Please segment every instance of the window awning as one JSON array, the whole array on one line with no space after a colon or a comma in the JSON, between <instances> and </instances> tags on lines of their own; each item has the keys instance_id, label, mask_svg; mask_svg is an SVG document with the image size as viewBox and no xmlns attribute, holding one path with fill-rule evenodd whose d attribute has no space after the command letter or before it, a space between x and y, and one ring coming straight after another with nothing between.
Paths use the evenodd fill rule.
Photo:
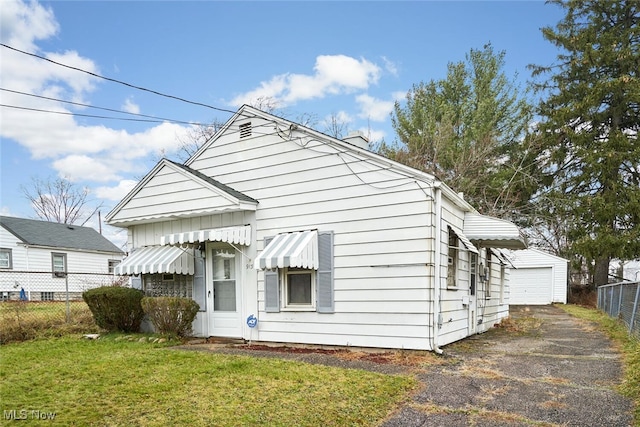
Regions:
<instances>
[{"instance_id":1,"label":"window awning","mask_svg":"<svg viewBox=\"0 0 640 427\"><path fill-rule=\"evenodd\" d=\"M478 250L464 234L456 231L452 230L456 235L458 239L464 246L467 250L476 254L480 253L479 252Z\"/></svg>"},{"instance_id":2,"label":"window awning","mask_svg":"<svg viewBox=\"0 0 640 427\"><path fill-rule=\"evenodd\" d=\"M311 231L305 231L279 234L273 238L256 259L255 264L255 269L271 269L288 267L314 269L318 270L318 233L316 229Z\"/></svg>"},{"instance_id":3,"label":"window awning","mask_svg":"<svg viewBox=\"0 0 640 427\"><path fill-rule=\"evenodd\" d=\"M500 262L503 265L509 266L511 268L516 268L513 264L512 262L507 255L498 249L490 249L491 251L494 255Z\"/></svg>"},{"instance_id":4,"label":"window awning","mask_svg":"<svg viewBox=\"0 0 640 427\"><path fill-rule=\"evenodd\" d=\"M251 245L251 226L247 225L245 226L240 226L219 228L203 230L190 231L166 235L161 237L161 245L184 245L192 243L210 241L223 242L247 246Z\"/></svg>"},{"instance_id":5,"label":"window awning","mask_svg":"<svg viewBox=\"0 0 640 427\"><path fill-rule=\"evenodd\" d=\"M509 221L501 219L468 212L465 214L463 232L469 240L478 242L484 247L492 247L512 249L526 249L527 245L526 240L516 225Z\"/></svg>"},{"instance_id":6,"label":"window awning","mask_svg":"<svg viewBox=\"0 0 640 427\"><path fill-rule=\"evenodd\" d=\"M132 275L143 274L166 273L185 274L194 275L194 258L192 249L182 249L178 247L164 246L153 246L138 249L132 253L114 268L114 274L119 275Z\"/></svg>"}]
</instances>

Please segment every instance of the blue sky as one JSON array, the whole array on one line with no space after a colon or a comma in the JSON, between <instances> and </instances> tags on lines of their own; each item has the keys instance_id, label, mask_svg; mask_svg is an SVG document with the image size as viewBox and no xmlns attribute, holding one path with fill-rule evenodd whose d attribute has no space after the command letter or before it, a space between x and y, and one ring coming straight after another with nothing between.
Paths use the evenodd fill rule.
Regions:
<instances>
[{"instance_id":1,"label":"blue sky","mask_svg":"<svg viewBox=\"0 0 640 427\"><path fill-rule=\"evenodd\" d=\"M395 100L401 99L414 84L445 77L448 62L462 61L471 48L480 49L490 41L496 51L506 50L506 72L524 86L530 78L527 64L552 65L559 51L542 37L540 27L556 25L564 11L541 1L434 1L392 2L370 1L340 2L205 1L183 2L155 1L117 2L77 1L29 2L0 0L0 40L6 45L132 84L233 112L243 103L254 103L257 97L269 97L278 103L279 111L292 121L305 114L314 118L316 130L325 131L324 121L330 115L342 117L350 131L361 130L373 140L395 140L389 113ZM163 155L173 157L189 125L172 123L144 123L60 115L0 107L1 214L34 218L35 214L20 190L33 179L63 176L91 190L91 198L104 204L103 217ZM226 121L232 114L166 98L70 70L0 46L0 84L1 88L188 122ZM0 91L1 104L66 112L115 116L111 113ZM111 235L113 241L122 241L122 235Z\"/></svg>"}]
</instances>

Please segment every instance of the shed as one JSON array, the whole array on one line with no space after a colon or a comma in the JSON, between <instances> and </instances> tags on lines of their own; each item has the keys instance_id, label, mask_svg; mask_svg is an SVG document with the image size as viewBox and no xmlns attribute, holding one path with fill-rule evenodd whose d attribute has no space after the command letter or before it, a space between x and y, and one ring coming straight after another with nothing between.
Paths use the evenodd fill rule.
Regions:
<instances>
[{"instance_id":1,"label":"shed","mask_svg":"<svg viewBox=\"0 0 640 427\"><path fill-rule=\"evenodd\" d=\"M538 249L530 248L525 250L515 251L509 251L508 256L513 266L510 276L510 305L545 305L555 303L567 303L568 271L568 260Z\"/></svg>"}]
</instances>

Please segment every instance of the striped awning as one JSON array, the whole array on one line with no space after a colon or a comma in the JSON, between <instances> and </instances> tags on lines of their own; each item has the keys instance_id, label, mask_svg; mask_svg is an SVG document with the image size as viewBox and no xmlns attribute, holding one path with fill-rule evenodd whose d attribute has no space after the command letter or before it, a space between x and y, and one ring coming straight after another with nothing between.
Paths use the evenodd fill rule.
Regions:
<instances>
[{"instance_id":1,"label":"striped awning","mask_svg":"<svg viewBox=\"0 0 640 427\"><path fill-rule=\"evenodd\" d=\"M164 273L185 274L194 275L194 255L192 249L183 249L178 247L166 246L141 247L133 252L119 264L114 268L114 274L119 275L130 275L145 274Z\"/></svg>"},{"instance_id":2,"label":"striped awning","mask_svg":"<svg viewBox=\"0 0 640 427\"><path fill-rule=\"evenodd\" d=\"M473 241L479 242L482 247L490 247L512 249L525 249L527 246L526 240L516 225L509 221L493 217L491 217L475 213L468 212L465 214L463 231L467 238Z\"/></svg>"},{"instance_id":3,"label":"striped awning","mask_svg":"<svg viewBox=\"0 0 640 427\"><path fill-rule=\"evenodd\" d=\"M209 241L222 242L248 246L251 244L251 226L246 225L244 226L237 226L202 230L190 231L166 235L161 237L161 245L185 245L198 242L205 242Z\"/></svg>"},{"instance_id":4,"label":"striped awning","mask_svg":"<svg viewBox=\"0 0 640 427\"><path fill-rule=\"evenodd\" d=\"M255 269L270 269L290 267L312 269L318 269L318 233L316 229L311 231L307 231L278 234L272 239L260 254L255 261Z\"/></svg>"},{"instance_id":5,"label":"striped awning","mask_svg":"<svg viewBox=\"0 0 640 427\"><path fill-rule=\"evenodd\" d=\"M452 230L456 235L458 239L464 246L467 250L473 253L478 254L479 252L477 248L471 242L463 233L454 231Z\"/></svg>"}]
</instances>

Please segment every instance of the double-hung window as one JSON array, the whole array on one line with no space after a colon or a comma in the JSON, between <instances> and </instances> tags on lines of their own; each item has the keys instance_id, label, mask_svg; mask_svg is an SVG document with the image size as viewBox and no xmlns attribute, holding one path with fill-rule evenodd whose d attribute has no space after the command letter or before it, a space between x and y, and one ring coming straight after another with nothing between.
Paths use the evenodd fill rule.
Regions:
<instances>
[{"instance_id":1,"label":"double-hung window","mask_svg":"<svg viewBox=\"0 0 640 427\"><path fill-rule=\"evenodd\" d=\"M12 250L7 248L0 248L0 269L12 269Z\"/></svg>"},{"instance_id":2,"label":"double-hung window","mask_svg":"<svg viewBox=\"0 0 640 427\"><path fill-rule=\"evenodd\" d=\"M62 253L52 253L52 271L54 277L63 277L67 272L67 259L66 254Z\"/></svg>"}]
</instances>

